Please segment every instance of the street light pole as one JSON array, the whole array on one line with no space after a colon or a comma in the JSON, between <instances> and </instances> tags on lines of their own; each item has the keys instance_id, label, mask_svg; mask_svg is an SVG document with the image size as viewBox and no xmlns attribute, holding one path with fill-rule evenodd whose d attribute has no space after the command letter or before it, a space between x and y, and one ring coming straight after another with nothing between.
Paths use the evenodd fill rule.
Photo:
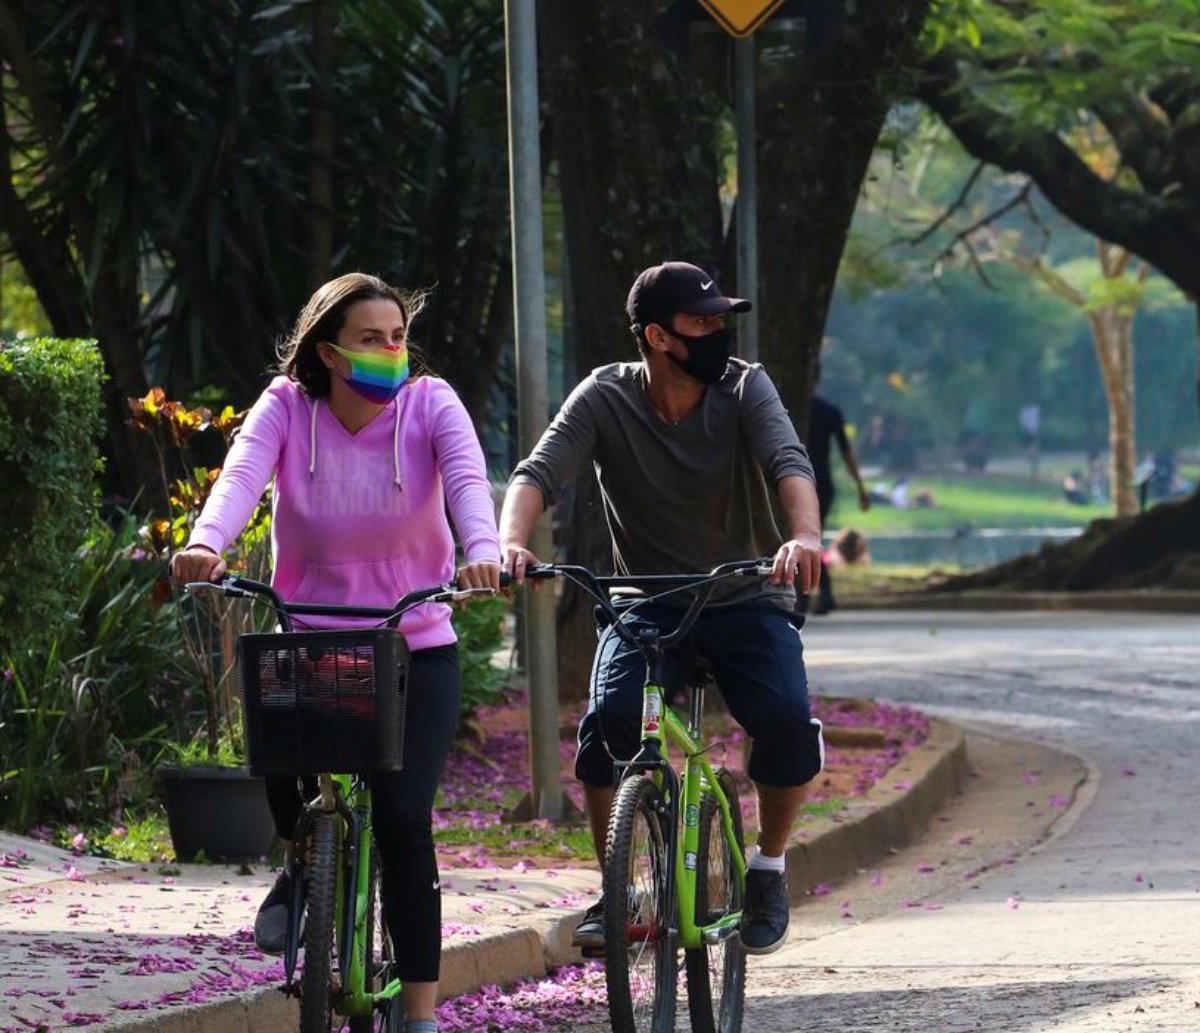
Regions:
<instances>
[{"instance_id":1,"label":"street light pole","mask_svg":"<svg viewBox=\"0 0 1200 1033\"><path fill-rule=\"evenodd\" d=\"M529 455L546 425L548 409L545 297L538 89L536 0L505 0L505 14L510 184L516 354L518 370L518 435L521 455ZM530 695L530 741L532 780L529 816L559 821L563 816L563 794L559 778L557 672L554 594L548 590L537 592L526 590L522 594L525 655ZM528 544L536 556L548 557L553 553L548 516L541 517Z\"/></svg>"}]
</instances>

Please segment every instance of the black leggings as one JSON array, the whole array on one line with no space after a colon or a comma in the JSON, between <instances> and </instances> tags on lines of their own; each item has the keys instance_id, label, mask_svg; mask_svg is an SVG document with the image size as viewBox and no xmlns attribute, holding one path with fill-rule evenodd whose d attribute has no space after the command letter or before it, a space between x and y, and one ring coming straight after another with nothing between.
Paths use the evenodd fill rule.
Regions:
<instances>
[{"instance_id":1,"label":"black leggings","mask_svg":"<svg viewBox=\"0 0 1200 1033\"><path fill-rule=\"evenodd\" d=\"M374 830L382 861L381 894L385 921L392 934L398 976L402 981L429 982L438 980L441 945L441 894L432 834L431 813L440 777L457 727L460 687L457 646L449 645L412 652L409 672L404 762L404 771L371 777ZM303 806L294 778L267 778L266 784L268 799L277 832L284 840L292 837Z\"/></svg>"}]
</instances>

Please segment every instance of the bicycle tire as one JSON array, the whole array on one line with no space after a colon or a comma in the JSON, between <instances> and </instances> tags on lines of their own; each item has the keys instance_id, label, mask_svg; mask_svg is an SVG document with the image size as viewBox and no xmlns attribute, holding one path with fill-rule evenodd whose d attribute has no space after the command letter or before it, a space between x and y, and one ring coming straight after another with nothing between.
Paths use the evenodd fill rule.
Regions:
<instances>
[{"instance_id":1,"label":"bicycle tire","mask_svg":"<svg viewBox=\"0 0 1200 1033\"><path fill-rule=\"evenodd\" d=\"M377 993L390 982L395 972L395 961L390 937L383 919L381 901L379 893L380 863L377 849L372 842L372 855L370 868L369 901L366 921L368 990ZM368 1017L356 1017L349 1020L349 1033L404 1033L404 1012L401 998L397 996L381 1010Z\"/></svg>"},{"instance_id":2,"label":"bicycle tire","mask_svg":"<svg viewBox=\"0 0 1200 1033\"><path fill-rule=\"evenodd\" d=\"M719 943L685 950L685 968L689 1011L693 1033L739 1033L743 1022L746 984L746 953L735 933ZM699 819L699 843L696 873L695 922L699 925L711 924L725 915L741 910L743 892L723 829L720 810L715 797L709 792L702 796ZM737 788L729 772L721 769L716 776L729 803L737 847L744 852L743 832Z\"/></svg>"},{"instance_id":3,"label":"bicycle tire","mask_svg":"<svg viewBox=\"0 0 1200 1033\"><path fill-rule=\"evenodd\" d=\"M330 1029L335 927L334 914L336 880L340 850L340 823L334 814L320 813L312 817L307 843L301 844L304 859L303 876L306 881L307 913L303 967L300 980L300 1033L329 1033Z\"/></svg>"},{"instance_id":4,"label":"bicycle tire","mask_svg":"<svg viewBox=\"0 0 1200 1033\"><path fill-rule=\"evenodd\" d=\"M673 894L668 892L669 856L661 813L663 806L662 791L649 778L633 777L623 781L617 793L608 830L604 876L605 967L610 1020L613 1033L674 1033L678 974Z\"/></svg>"}]
</instances>

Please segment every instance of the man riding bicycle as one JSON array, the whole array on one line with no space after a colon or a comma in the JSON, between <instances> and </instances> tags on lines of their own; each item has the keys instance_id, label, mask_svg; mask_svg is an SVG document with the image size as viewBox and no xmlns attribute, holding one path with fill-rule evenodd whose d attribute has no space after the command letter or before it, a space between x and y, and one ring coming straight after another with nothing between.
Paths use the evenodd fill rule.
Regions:
<instances>
[{"instance_id":1,"label":"man riding bicycle","mask_svg":"<svg viewBox=\"0 0 1200 1033\"><path fill-rule=\"evenodd\" d=\"M727 707L753 741L747 769L759 795L759 843L749 863L741 938L747 952L768 953L783 945L789 921L784 851L807 784L824 766L820 724L810 715L802 647L794 609L796 587L807 593L818 585L822 533L812 465L765 370L730 356L726 314L750 309L748 300L725 297L708 274L687 262L667 262L642 271L629 292L626 308L642 361L598 367L573 391L531 454L516 467L504 502L500 531L504 565L517 582L537 559L524 547L540 513L559 499L567 482L591 462L597 474L618 574L702 573L725 561L773 554L774 567L769 579L722 586L689 635L687 646L709 660ZM601 861L615 789L613 759L630 759L638 749L644 670L641 654L607 630L597 647L587 712L579 729L576 774L584 785L594 842ZM604 944L603 907L590 907L574 938L574 945L597 950ZM638 608L636 617L672 629L681 609L662 601ZM788 526L785 541L774 520L769 489L775 493Z\"/></svg>"}]
</instances>

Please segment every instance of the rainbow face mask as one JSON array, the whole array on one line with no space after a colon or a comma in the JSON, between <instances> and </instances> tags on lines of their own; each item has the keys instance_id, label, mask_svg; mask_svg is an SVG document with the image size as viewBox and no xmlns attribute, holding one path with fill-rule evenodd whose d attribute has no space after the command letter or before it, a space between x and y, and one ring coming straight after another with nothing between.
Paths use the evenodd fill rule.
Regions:
<instances>
[{"instance_id":1,"label":"rainbow face mask","mask_svg":"<svg viewBox=\"0 0 1200 1033\"><path fill-rule=\"evenodd\" d=\"M331 344L332 348L347 360L350 366L350 373L343 378L347 385L366 400L383 406L394 399L409 376L409 361L407 349L404 345L388 346L365 352L354 351Z\"/></svg>"}]
</instances>

